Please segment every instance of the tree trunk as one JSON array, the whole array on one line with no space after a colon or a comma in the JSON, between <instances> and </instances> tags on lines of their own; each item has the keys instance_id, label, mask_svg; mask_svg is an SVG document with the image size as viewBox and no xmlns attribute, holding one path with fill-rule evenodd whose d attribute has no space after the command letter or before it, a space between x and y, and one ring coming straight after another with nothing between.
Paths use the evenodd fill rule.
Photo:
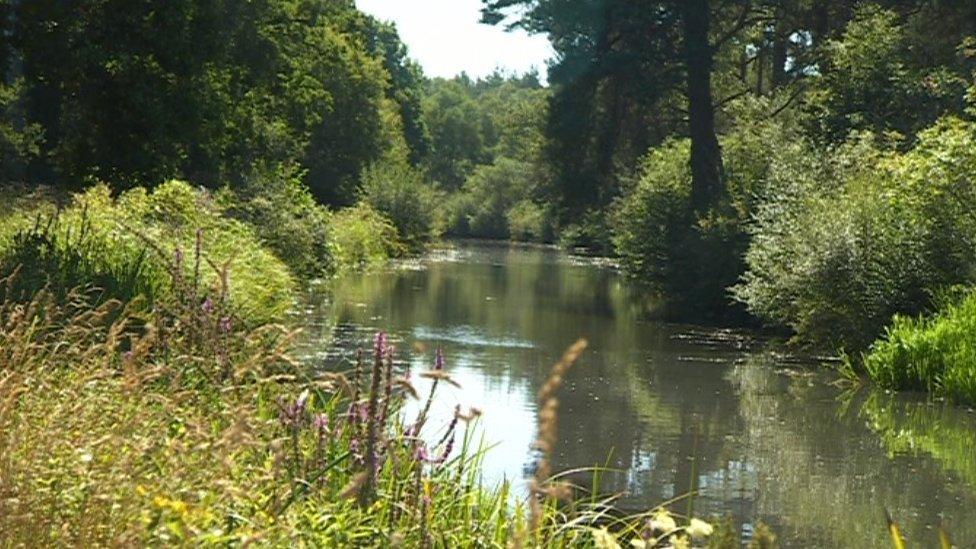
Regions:
<instances>
[{"instance_id":1,"label":"tree trunk","mask_svg":"<svg viewBox=\"0 0 976 549\"><path fill-rule=\"evenodd\" d=\"M787 49L790 32L787 28L787 24L784 18L783 10L781 8L776 15L776 20L774 25L771 58L771 84L774 89L785 84L786 76Z\"/></svg>"},{"instance_id":2,"label":"tree trunk","mask_svg":"<svg viewBox=\"0 0 976 549\"><path fill-rule=\"evenodd\" d=\"M713 50L709 40L709 0L682 0L684 42L689 108L689 124L691 141L692 205L695 211L700 214L706 212L722 191L722 163L720 149L715 130L714 112L711 88L711 74L713 62Z\"/></svg>"}]
</instances>

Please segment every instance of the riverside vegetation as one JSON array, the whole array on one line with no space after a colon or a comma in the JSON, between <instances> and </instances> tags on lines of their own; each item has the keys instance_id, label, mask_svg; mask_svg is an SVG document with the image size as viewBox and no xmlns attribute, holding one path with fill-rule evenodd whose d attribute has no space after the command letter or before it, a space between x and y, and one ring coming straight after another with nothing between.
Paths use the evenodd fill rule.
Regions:
<instances>
[{"instance_id":1,"label":"riverside vegetation","mask_svg":"<svg viewBox=\"0 0 976 549\"><path fill-rule=\"evenodd\" d=\"M379 265L393 257L417 253L442 236L529 240L609 254L662 301L668 317L763 326L811 348L845 352L851 371L889 389L926 390L959 403L976 403L973 277L976 272L976 8L966 3L921 1L603 0L570 8L554 0L483 0L483 22L547 34L557 54L543 83L539 74L430 79L410 57L394 26L362 13L351 0L73 2L0 0L0 275L6 283L2 338L3 436L2 517L20 540L104 541L247 538L277 540L308 532L379 539L438 544L459 540L457 513L474 513L496 540L609 543L593 514L563 504L512 512L498 491L472 487L477 459L432 464L404 449L393 396L382 397L391 412L365 438L393 453L363 454L372 476L354 489L358 505L338 496L363 464L307 460L353 454L351 427L328 448L320 447L304 413L325 413L331 426L342 424L343 390L290 380L286 330L276 328L301 281ZM607 536L640 537L637 521L610 522ZM279 394L302 414L276 424ZM420 469L421 486L399 484L398 467ZM389 507L372 513L372 493L390 488ZM304 470L325 463L327 475L310 480ZM429 531L405 528L409 518L423 517ZM131 444L112 437L131 431Z\"/></svg>"},{"instance_id":2,"label":"riverside vegetation","mask_svg":"<svg viewBox=\"0 0 976 549\"><path fill-rule=\"evenodd\" d=\"M4 545L217 544L237 543L384 546L617 546L618 541L646 547L711 538L715 547L738 546L731 531L713 535L713 526L697 519L683 519L662 508L626 518L612 509L612 497L582 493L553 473L547 459L556 441L560 379L585 350L586 341L577 342L558 362L540 396L539 461L528 498L513 506L510 486L483 486L478 472L484 452L475 442L477 410L458 407L448 425L431 424L427 415L438 383L453 383L446 359L438 350L429 371L413 372L397 362L394 344L382 333L350 371L312 377L287 355L293 333L281 325L265 323L234 301L236 295L249 295L254 278L236 282L232 262L216 263L201 230L187 253L178 247L152 264L164 272L150 287L132 263L99 264L83 240L58 240L60 225L33 225L14 236L13 243L41 241L35 264L48 269L48 284L28 293L21 262L3 280L0 339L0 527ZM80 276L110 283L65 289L60 284ZM410 397L425 403L415 417L406 417L401 404ZM411 376L433 379L429 394L418 395ZM147 287L157 290L122 301L116 297Z\"/></svg>"}]
</instances>

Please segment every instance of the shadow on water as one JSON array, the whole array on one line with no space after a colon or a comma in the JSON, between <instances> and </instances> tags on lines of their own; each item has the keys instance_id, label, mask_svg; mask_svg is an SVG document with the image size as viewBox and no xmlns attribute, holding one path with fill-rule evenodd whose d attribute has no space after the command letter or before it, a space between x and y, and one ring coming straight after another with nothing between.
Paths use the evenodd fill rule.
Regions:
<instances>
[{"instance_id":1,"label":"shadow on water","mask_svg":"<svg viewBox=\"0 0 976 549\"><path fill-rule=\"evenodd\" d=\"M888 547L882 511L886 505L902 525L907 538L928 547L939 524L946 524L957 543L976 542L976 416L970 410L866 391L851 395L831 386L828 374L763 350L764 345L747 334L656 322L649 315L657 303L607 266L550 249L460 244L390 270L342 278L328 293L309 289L298 317L307 329L301 348L308 362L318 368L343 368L376 329L387 330L399 344L401 359L426 370L437 347L443 347L452 375L463 387L442 392L434 411L446 420L456 404L482 408L484 440L491 445L485 480L521 479L530 474L536 414L535 396L554 360L579 336L588 337L591 347L566 378L560 393L559 442L553 459L556 470L606 464L617 471L603 477L604 490L624 493L621 506L641 510L696 487L695 513L733 517L746 534L758 520L773 525L784 547L834 546Z\"/></svg>"}]
</instances>

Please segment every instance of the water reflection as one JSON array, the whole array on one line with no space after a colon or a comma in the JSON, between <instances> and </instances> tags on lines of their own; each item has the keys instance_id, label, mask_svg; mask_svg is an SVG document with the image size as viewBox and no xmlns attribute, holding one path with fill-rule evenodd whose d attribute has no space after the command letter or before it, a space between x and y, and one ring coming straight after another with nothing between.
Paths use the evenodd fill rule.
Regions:
<instances>
[{"instance_id":1,"label":"water reflection","mask_svg":"<svg viewBox=\"0 0 976 549\"><path fill-rule=\"evenodd\" d=\"M485 443L495 445L486 461L488 480L519 480L531 472L535 419L535 395L560 352L580 335L590 339L590 348L567 376L561 392L559 440L553 464L559 469L605 464L619 471L604 477L604 489L626 493L621 504L638 510L696 488L695 513L731 515L746 531L759 520L772 524L784 546L887 547L882 512L886 505L901 521L908 537L930 546L936 525L947 523L958 544L976 543L976 426L972 413L950 406L930 407L885 395L844 395L821 374L790 366L741 335L659 323L648 318L654 301L611 270L552 250L460 245L405 268L342 279L329 297L310 290L303 320L307 327L304 349L308 360L322 367L337 368L379 327L400 341L401 357L422 369L430 365L434 348L443 346L451 372L463 388L444 390L433 410L445 419L457 404L482 408Z\"/></svg>"}]
</instances>

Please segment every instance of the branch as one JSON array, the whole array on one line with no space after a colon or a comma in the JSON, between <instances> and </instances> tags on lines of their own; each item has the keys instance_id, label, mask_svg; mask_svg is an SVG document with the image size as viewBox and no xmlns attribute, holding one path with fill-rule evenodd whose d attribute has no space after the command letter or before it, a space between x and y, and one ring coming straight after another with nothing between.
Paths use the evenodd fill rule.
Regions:
<instances>
[{"instance_id":1,"label":"branch","mask_svg":"<svg viewBox=\"0 0 976 549\"><path fill-rule=\"evenodd\" d=\"M717 109L734 100L747 94L751 92L751 89L744 89L724 98L717 102L712 105L712 109Z\"/></svg>"},{"instance_id":2,"label":"branch","mask_svg":"<svg viewBox=\"0 0 976 549\"><path fill-rule=\"evenodd\" d=\"M773 112L769 114L767 118L771 119L777 116L789 107L805 90L805 86L801 85L797 85L797 86L784 103L784 104L776 108Z\"/></svg>"},{"instance_id":3,"label":"branch","mask_svg":"<svg viewBox=\"0 0 976 549\"><path fill-rule=\"evenodd\" d=\"M740 31L744 28L753 24L769 20L772 18L765 10L754 10L751 1L747 0L743 2L742 10L733 26L718 37L712 46L713 50L717 50L736 35ZM758 12L755 17L750 17L750 14Z\"/></svg>"}]
</instances>

